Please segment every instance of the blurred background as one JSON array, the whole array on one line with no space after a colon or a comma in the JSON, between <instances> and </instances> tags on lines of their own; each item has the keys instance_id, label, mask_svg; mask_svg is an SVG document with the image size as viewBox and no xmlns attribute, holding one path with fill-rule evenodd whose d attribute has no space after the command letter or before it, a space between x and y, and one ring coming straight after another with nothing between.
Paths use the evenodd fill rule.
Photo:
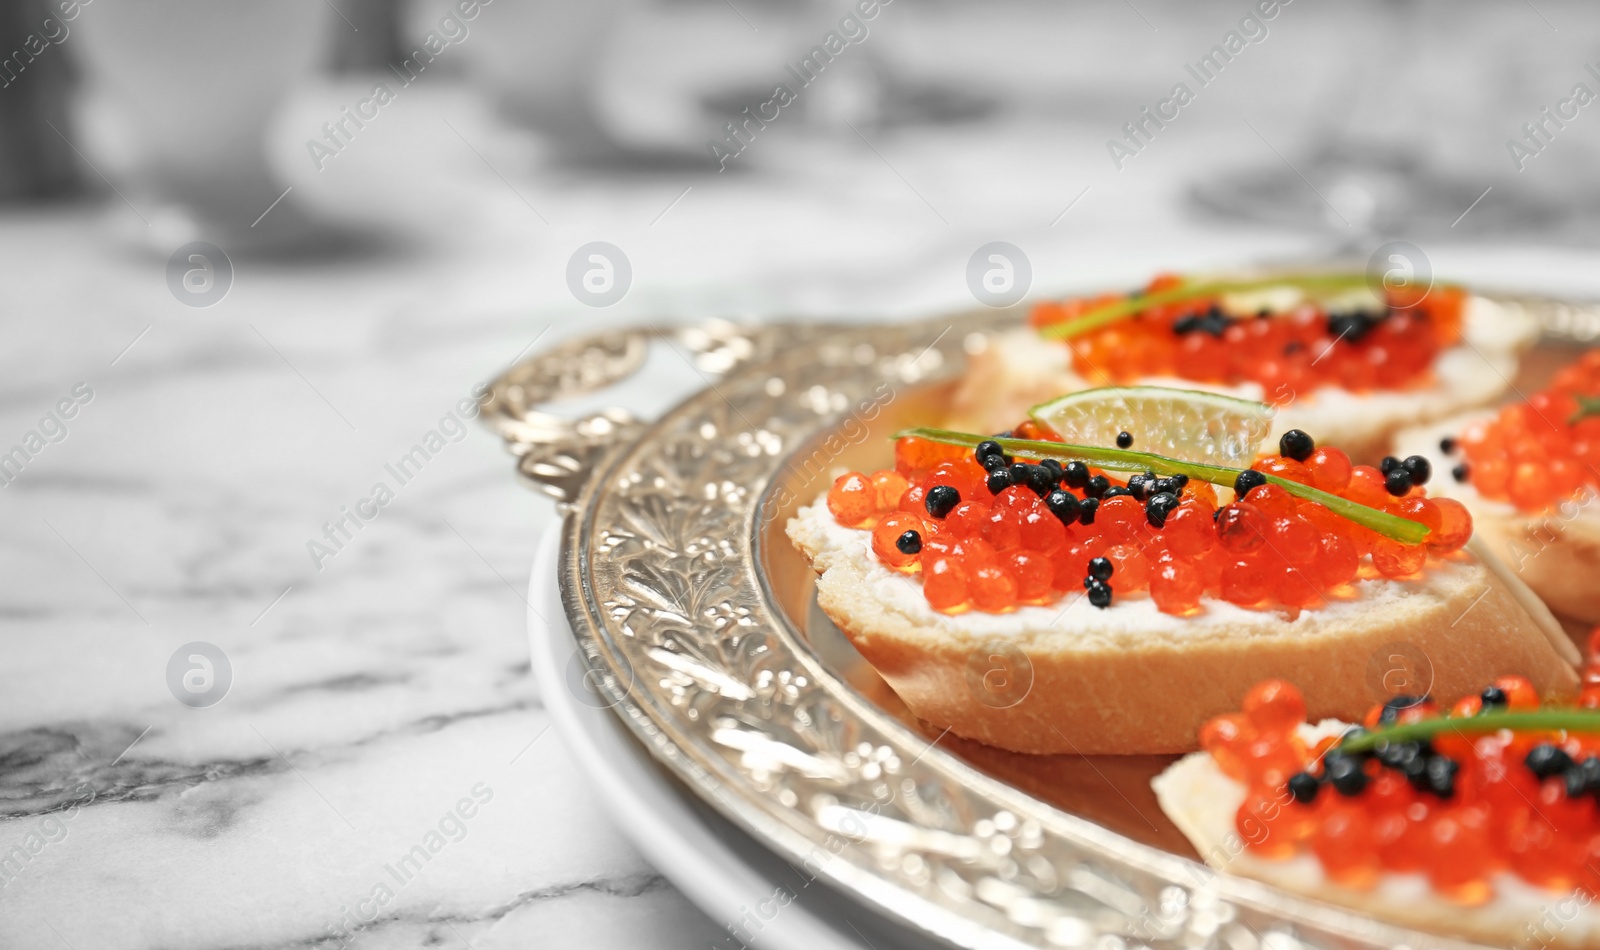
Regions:
<instances>
[{"instance_id":1,"label":"blurred background","mask_svg":"<svg viewBox=\"0 0 1600 950\"><path fill-rule=\"evenodd\" d=\"M520 355L599 326L725 318L895 319L975 306L966 263L977 247L1003 240L1029 257L1032 296L1138 283L1155 270L1366 258L1389 239L1414 243L1439 277L1589 299L1600 295L1600 6L1581 0L1082 0L876 0L7 0L0 8L0 449L23 448L0 489L0 605L11 677L0 695L0 851L84 786L95 792L63 841L3 882L0 944L10 947L320 946L381 869L482 774L499 795L476 832L371 927L373 945L705 946L722 933L617 836L548 725L527 670L523 582L552 505L517 484L497 440L472 430L399 485L385 468ZM198 710L174 701L165 673L173 652L193 640L216 645L234 670L228 701ZM668 353L612 399L647 414L705 382ZM396 497L335 549L328 528L380 482ZM74 392L74 419L43 423Z\"/></svg>"},{"instance_id":2,"label":"blurred background","mask_svg":"<svg viewBox=\"0 0 1600 950\"><path fill-rule=\"evenodd\" d=\"M63 206L104 211L102 229L124 249L156 254L189 240L211 240L232 256L331 261L524 240L543 248L572 233L643 230L662 222L677 187L701 192L677 217L677 245L701 249L743 244L731 235L758 227L805 245L849 213L896 224L902 205L923 207L904 227L1047 229L1085 187L1099 193L1072 220L1156 225L1160 213L1219 229L1250 223L1353 244L1383 234L1578 245L1593 238L1595 132L1574 87L1600 91L1593 8L1574 2L1198 3L867 2L860 5L763 0L611 0L567 6L523 0L281 0L14 0L3 15L1 194L17 209ZM751 212L743 227L719 214L734 206ZM1469 223L1458 216L1491 187Z\"/></svg>"}]
</instances>

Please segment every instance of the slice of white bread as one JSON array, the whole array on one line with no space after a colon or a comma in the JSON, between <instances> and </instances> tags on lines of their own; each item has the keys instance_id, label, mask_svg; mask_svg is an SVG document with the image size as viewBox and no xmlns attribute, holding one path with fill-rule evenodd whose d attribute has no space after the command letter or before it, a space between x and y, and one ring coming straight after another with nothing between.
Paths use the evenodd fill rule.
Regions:
<instances>
[{"instance_id":1,"label":"slice of white bread","mask_svg":"<svg viewBox=\"0 0 1600 950\"><path fill-rule=\"evenodd\" d=\"M1442 352L1434 367L1435 384L1422 389L1354 394L1333 386L1301 394L1279 410L1268 445L1292 427L1309 432L1320 442L1341 447L1358 461L1374 461L1384 454L1396 429L1423 424L1494 402L1506 392L1522 353L1538 339L1538 323L1518 306L1471 295L1463 313L1463 342ZM985 348L970 357L969 367L952 400L949 427L963 431L996 432L1010 428L1026 418L1030 407L1078 389L1113 385L1109 379L1083 377L1074 370L1067 345L1041 339L1035 330L1023 326L990 337ZM1268 396L1256 382L1227 386L1167 378L1151 378L1139 382L1218 392L1256 400Z\"/></svg>"},{"instance_id":2,"label":"slice of white bread","mask_svg":"<svg viewBox=\"0 0 1600 950\"><path fill-rule=\"evenodd\" d=\"M1146 593L1118 596L1109 609L1098 609L1076 594L1050 606L1026 606L1005 614L937 612L926 602L918 576L897 573L880 562L870 550L870 531L839 526L821 498L788 522L787 533L817 571L818 604L920 719L966 738L1022 753L1140 754L1191 751L1203 721L1237 707L1248 689L1265 678L1281 677L1302 685L1311 715L1357 717L1390 694L1383 678L1399 658L1426 657L1436 693L1461 695L1500 674L1527 675L1544 695L1575 692L1578 654L1543 604L1500 567L1465 551L1431 564L1417 580L1371 579L1354 584L1355 596L1288 618L1282 612L1248 609L1207 597L1198 615L1180 618L1160 612Z\"/></svg>"},{"instance_id":3,"label":"slice of white bread","mask_svg":"<svg viewBox=\"0 0 1600 950\"><path fill-rule=\"evenodd\" d=\"M1244 786L1225 775L1208 754L1199 751L1176 762L1151 782L1160 805L1212 869L1268 883L1286 891L1351 908L1375 918L1436 933L1457 935L1495 946L1575 948L1600 946L1600 904L1570 893L1564 894L1539 889L1506 872L1493 878L1494 898L1479 906L1464 907L1437 896L1423 874L1384 873L1370 891L1357 891L1329 882L1316 858L1307 851L1285 861L1267 861L1255 855L1238 832L1234 819L1247 794ZM1301 736L1313 743L1348 728L1348 724L1331 720L1301 727Z\"/></svg>"},{"instance_id":4,"label":"slice of white bread","mask_svg":"<svg viewBox=\"0 0 1600 950\"><path fill-rule=\"evenodd\" d=\"M1600 623L1600 494L1587 487L1567 502L1542 513L1522 512L1508 502L1484 498L1470 482L1460 483L1452 477L1451 470L1462 458L1445 456L1439 442L1446 436L1458 437L1470 422L1493 416L1490 412L1467 413L1437 424L1404 430L1395 437L1393 454L1402 458L1417 454L1430 459L1434 473L1427 488L1432 495L1455 498L1473 514L1476 535L1556 613L1587 624Z\"/></svg>"}]
</instances>

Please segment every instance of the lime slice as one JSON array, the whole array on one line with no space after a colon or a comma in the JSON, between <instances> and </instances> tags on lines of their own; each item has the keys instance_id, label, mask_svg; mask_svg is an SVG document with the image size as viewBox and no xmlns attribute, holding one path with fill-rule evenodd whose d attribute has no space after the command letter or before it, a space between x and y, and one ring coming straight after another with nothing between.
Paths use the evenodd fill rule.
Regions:
<instances>
[{"instance_id":1,"label":"lime slice","mask_svg":"<svg viewBox=\"0 0 1600 950\"><path fill-rule=\"evenodd\" d=\"M1127 432L1133 437L1129 449L1186 461L1246 468L1254 459L1261 443L1271 431L1274 410L1264 403L1206 392L1153 386L1096 388L1072 393L1034 407L1029 415L1068 442L1089 445L1116 446L1119 433Z\"/></svg>"}]
</instances>

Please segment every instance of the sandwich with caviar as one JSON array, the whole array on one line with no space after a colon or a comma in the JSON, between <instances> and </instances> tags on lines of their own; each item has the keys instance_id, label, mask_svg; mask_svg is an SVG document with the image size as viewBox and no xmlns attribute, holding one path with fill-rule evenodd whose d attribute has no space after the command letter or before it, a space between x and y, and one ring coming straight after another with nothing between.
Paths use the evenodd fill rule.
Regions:
<instances>
[{"instance_id":1,"label":"sandwich with caviar","mask_svg":"<svg viewBox=\"0 0 1600 950\"><path fill-rule=\"evenodd\" d=\"M1591 350L1558 373L1548 388L1500 409L1461 416L1433 426L1402 432L1395 443L1409 463L1415 455L1449 475L1439 478L1439 491L1468 507L1487 545L1559 614L1586 623L1600 622L1600 479L1600 350ZM1393 456L1383 463L1391 468L1398 463Z\"/></svg>"},{"instance_id":2,"label":"sandwich with caviar","mask_svg":"<svg viewBox=\"0 0 1600 950\"><path fill-rule=\"evenodd\" d=\"M1280 436L1274 452L1258 454L1272 411L1262 404L1202 392L1136 387L1077 392L1038 407L1015 429L995 437L932 429L907 430L896 438L893 467L845 474L787 524L788 535L818 571L817 602L920 719L967 738L1025 753L1159 753L1192 750L1199 724L1235 706L1251 684L1274 675L1306 683L1307 700L1316 716L1357 716L1373 699L1369 665L1397 642L1430 656L1439 689L1463 690L1500 670L1527 676L1544 693L1575 691L1577 653L1546 608L1512 575L1471 546L1472 518L1460 503L1428 497L1426 473L1391 478L1296 429ZM1010 684L1001 695L988 688L1000 679Z\"/></svg>"},{"instance_id":3,"label":"sandwich with caviar","mask_svg":"<svg viewBox=\"0 0 1600 950\"><path fill-rule=\"evenodd\" d=\"M1177 762L1152 782L1162 808L1211 867L1403 925L1465 937L1492 946L1580 948L1600 946L1600 806L1600 686L1586 685L1575 703L1542 701L1528 678L1507 674L1456 701L1451 694L1393 697L1355 721L1307 721L1307 703L1296 688L1283 680L1263 681L1244 696L1242 710L1207 721L1200 733L1201 750ZM1594 684L1600 672L1591 665L1583 679Z\"/></svg>"},{"instance_id":4,"label":"sandwich with caviar","mask_svg":"<svg viewBox=\"0 0 1600 950\"><path fill-rule=\"evenodd\" d=\"M1031 311L1028 326L993 335L973 357L952 405L951 428L991 431L1013 423L1032 405L1073 389L1144 383L1198 388L1267 402L1279 408L1274 436L1293 428L1311 432L1363 462L1379 459L1397 430L1434 421L1495 401L1506 391L1523 351L1537 339L1536 321L1519 310L1447 285L1374 293L1363 274L1302 274L1237 279L1161 276L1137 293L1038 303Z\"/></svg>"}]
</instances>

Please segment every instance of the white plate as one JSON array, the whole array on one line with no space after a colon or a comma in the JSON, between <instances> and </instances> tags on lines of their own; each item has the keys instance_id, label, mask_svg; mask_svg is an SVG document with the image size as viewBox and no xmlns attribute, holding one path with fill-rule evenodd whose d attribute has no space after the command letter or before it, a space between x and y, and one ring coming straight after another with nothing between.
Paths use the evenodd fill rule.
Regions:
<instances>
[{"instance_id":1,"label":"white plate","mask_svg":"<svg viewBox=\"0 0 1600 950\"><path fill-rule=\"evenodd\" d=\"M528 619L533 669L545 704L575 759L593 784L615 824L646 858L722 928L735 927L720 947L737 948L743 943L766 950L905 950L942 946L901 928L787 863L689 794L654 761L583 680L575 642L560 600L556 567L561 534L559 522L542 537L531 575Z\"/></svg>"}]
</instances>

